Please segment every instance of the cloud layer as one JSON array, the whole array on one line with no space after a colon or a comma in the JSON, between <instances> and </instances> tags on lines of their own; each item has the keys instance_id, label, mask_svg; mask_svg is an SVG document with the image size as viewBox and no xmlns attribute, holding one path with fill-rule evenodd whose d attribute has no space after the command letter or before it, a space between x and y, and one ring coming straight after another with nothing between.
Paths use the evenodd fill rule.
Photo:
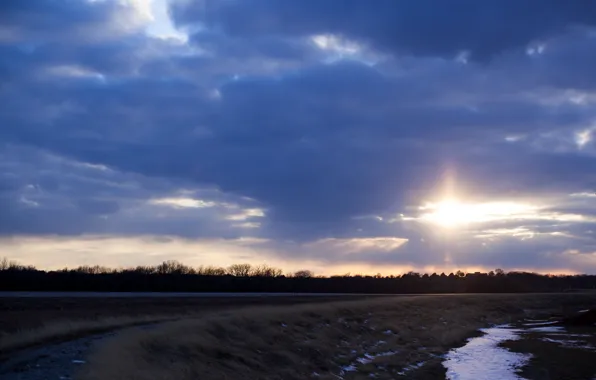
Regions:
<instances>
[{"instance_id":1,"label":"cloud layer","mask_svg":"<svg viewBox=\"0 0 596 380\"><path fill-rule=\"evenodd\" d=\"M261 1L67 0L4 1L0 6L0 234L6 241L49 239L58 242L84 242L91 236L138 242L145 237L202 243L224 240L244 252L239 239L258 239L258 250L267 260L339 267L423 269L503 267L548 271L596 271L594 240L596 165L593 132L596 128L596 7L592 1L454 1L447 4L438 0L410 1ZM426 217L422 205L457 197L456 210L439 209L448 225L464 211L473 216L453 228ZM531 212L486 218L476 216L494 202L531 206ZM104 258L99 250L86 258L100 264ZM138 245L139 262L145 262L145 243ZM210 261L230 259L220 250ZM5 247L0 254L18 258Z\"/></svg>"}]
</instances>

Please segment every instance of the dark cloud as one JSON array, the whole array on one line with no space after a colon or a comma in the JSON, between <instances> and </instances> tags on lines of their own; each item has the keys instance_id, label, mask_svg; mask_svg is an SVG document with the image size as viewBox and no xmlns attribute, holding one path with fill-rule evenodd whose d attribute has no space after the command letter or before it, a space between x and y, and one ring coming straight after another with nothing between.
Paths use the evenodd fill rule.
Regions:
<instances>
[{"instance_id":1,"label":"dark cloud","mask_svg":"<svg viewBox=\"0 0 596 380\"><path fill-rule=\"evenodd\" d=\"M452 57L463 51L469 51L474 58L485 59L511 48L524 48L529 43L545 39L578 25L594 25L596 21L596 4L589 0L568 1L562 0L529 0L520 2L515 0L492 0L488 1L460 0L446 2L439 0L410 1L406 0L383 0L372 3L355 0L338 0L321 2L314 0L296 2L291 0L222 1L207 0L203 1L174 3L173 13L179 24L201 22L210 27L220 29L232 35L270 35L303 36L328 33L341 35L363 41L383 50L398 54L405 53L446 56Z\"/></svg>"},{"instance_id":2,"label":"dark cloud","mask_svg":"<svg viewBox=\"0 0 596 380\"><path fill-rule=\"evenodd\" d=\"M532 1L421 1L336 2L228 1L190 2L172 9L178 23L194 30L188 44L146 36L135 9L120 2L42 1L3 3L0 32L0 205L0 235L56 234L67 235L95 234L235 238L246 236L266 238L281 257L325 258L329 262L359 262L438 266L453 253L458 265L565 267L563 251L576 245L586 251L593 247L590 198L571 201L567 194L596 188L596 151L591 140L578 145L577 133L594 127L595 39L589 27L596 17L592 2ZM586 220L508 220L480 225L446 243L435 225L400 222L399 214L415 215L420 202L441 197L448 180L454 181L459 192L474 200L508 199L550 204L545 212L584 215ZM307 39L312 34L329 34L366 43L346 58ZM347 241L383 236L409 239L403 247L379 250L372 242L360 253L345 255L340 248ZM489 230L523 228L537 235L531 242L516 236L499 236L486 247L478 235ZM471 52L473 60L454 59L463 49ZM340 239L338 245L312 244L329 238Z\"/></svg>"}]
</instances>

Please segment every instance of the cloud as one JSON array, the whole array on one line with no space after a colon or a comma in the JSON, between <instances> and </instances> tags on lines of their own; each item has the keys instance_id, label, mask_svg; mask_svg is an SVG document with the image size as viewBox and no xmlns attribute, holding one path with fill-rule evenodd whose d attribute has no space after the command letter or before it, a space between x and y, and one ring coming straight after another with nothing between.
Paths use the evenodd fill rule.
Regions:
<instances>
[{"instance_id":1,"label":"cloud","mask_svg":"<svg viewBox=\"0 0 596 380\"><path fill-rule=\"evenodd\" d=\"M320 2L315 0L296 2L289 0L230 1L205 1L173 3L173 16L180 25L199 23L211 28L218 28L232 35L268 35L305 36L325 33L350 37L395 54L406 53L454 57L463 52L468 52L473 58L488 59L508 49L524 48L530 43L545 39L577 26L593 26L596 22L596 5L589 1L533 0L521 2L513 0L493 0L480 2L472 0L460 0L445 2L438 0L408 1L380 0L371 5L357 0Z\"/></svg>"},{"instance_id":2,"label":"cloud","mask_svg":"<svg viewBox=\"0 0 596 380\"><path fill-rule=\"evenodd\" d=\"M457 0L448 6L437 1L379 1L372 5L354 1L336 2L239 1L173 2L171 9L178 31L157 4L144 1L38 1L0 4L0 102L0 236L7 237L81 240L91 235L111 239L139 238L205 240L265 239L260 247L281 261L314 266L412 269L492 266L575 270L592 269L594 204L592 197L568 195L594 192L596 153L592 133L596 126L596 78L592 69L596 61L592 2L530 2ZM401 216L420 218L418 207L428 202L438 203L454 194L471 207L466 213L493 204L492 216L449 233L435 223L405 221ZM496 209L506 204L533 204L539 208L504 217Z\"/></svg>"}]
</instances>

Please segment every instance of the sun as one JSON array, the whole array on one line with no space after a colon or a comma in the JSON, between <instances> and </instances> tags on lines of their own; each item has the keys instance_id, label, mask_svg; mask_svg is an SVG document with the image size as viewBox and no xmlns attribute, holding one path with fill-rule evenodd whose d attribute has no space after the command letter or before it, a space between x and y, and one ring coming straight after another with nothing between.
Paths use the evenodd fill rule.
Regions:
<instances>
[{"instance_id":1,"label":"sun","mask_svg":"<svg viewBox=\"0 0 596 380\"><path fill-rule=\"evenodd\" d=\"M419 208L423 212L418 219L432 223L445 228L455 228L474 223L478 223L522 217L532 212L534 208L530 205L513 202L503 202L465 203L455 199L446 199L435 203L429 203Z\"/></svg>"},{"instance_id":2,"label":"sun","mask_svg":"<svg viewBox=\"0 0 596 380\"><path fill-rule=\"evenodd\" d=\"M423 210L429 210L421 216L421 219L445 227L456 227L470 222L474 217L469 206L464 204L457 200L452 199L448 199L435 203L430 203L420 208Z\"/></svg>"}]
</instances>

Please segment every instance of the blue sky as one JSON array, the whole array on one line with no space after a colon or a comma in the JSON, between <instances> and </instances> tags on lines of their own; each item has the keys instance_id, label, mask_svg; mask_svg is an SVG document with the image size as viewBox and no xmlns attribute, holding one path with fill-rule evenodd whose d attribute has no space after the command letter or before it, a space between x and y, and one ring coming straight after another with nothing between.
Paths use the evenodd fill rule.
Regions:
<instances>
[{"instance_id":1,"label":"blue sky","mask_svg":"<svg viewBox=\"0 0 596 380\"><path fill-rule=\"evenodd\" d=\"M0 255L46 268L91 264L126 266L176 259L191 264L267 263L289 269L309 268L320 274L495 269L596 273L596 148L593 137L596 125L596 5L593 1L533 0L377 0L93 0L7 0L0 8Z\"/></svg>"}]
</instances>

